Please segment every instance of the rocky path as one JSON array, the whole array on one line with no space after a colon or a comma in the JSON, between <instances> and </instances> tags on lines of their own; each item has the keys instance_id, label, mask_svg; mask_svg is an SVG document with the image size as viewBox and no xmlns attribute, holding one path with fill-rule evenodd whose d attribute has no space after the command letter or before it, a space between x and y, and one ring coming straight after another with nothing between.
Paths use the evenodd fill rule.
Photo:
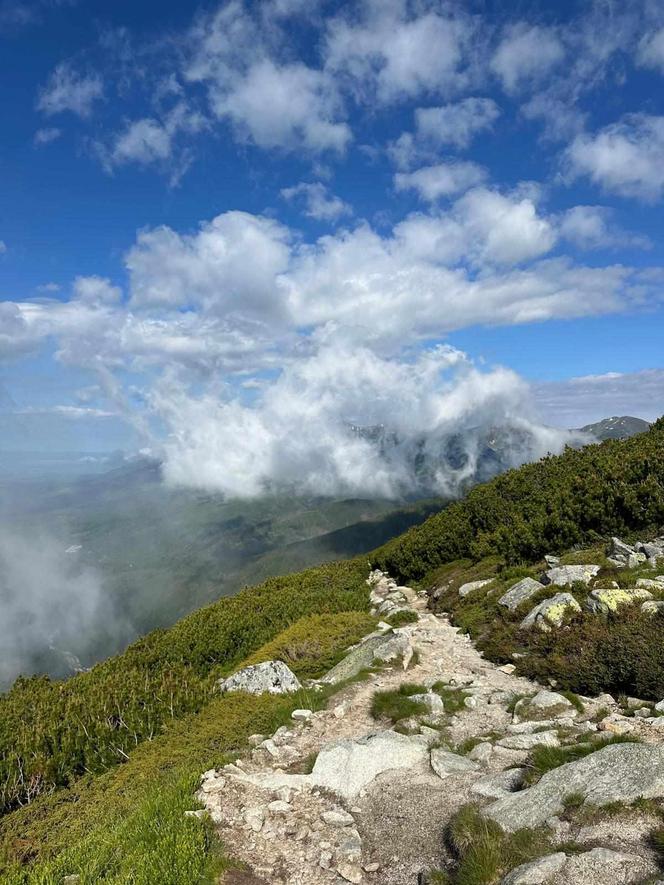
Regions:
<instances>
[{"instance_id":1,"label":"rocky path","mask_svg":"<svg viewBox=\"0 0 664 885\"><path fill-rule=\"evenodd\" d=\"M246 865L246 872L227 874L223 882L286 885L375 882L384 885L413 885L449 862L442 833L454 812L468 802L499 805L521 786L527 755L536 744L552 746L598 730L597 712L612 702L612 698L586 699L583 715L563 698L487 661L445 618L426 611L426 601L409 588L398 588L385 576L372 576L372 597L380 614L400 607L416 611L417 621L392 631L380 630L365 639L330 676L330 680L347 675L369 660L385 662L380 671L337 692L325 711L295 711L292 725L269 736L253 735L249 754L221 770L204 773L198 797L211 817L228 853ZM437 692L417 690L416 699L425 704L426 714L402 721L397 732L388 720L376 720L370 711L375 692L395 691L408 682ZM645 844L641 827L638 853L629 854L632 879L615 867L609 879L595 878L583 867L580 878L564 878L564 854L554 878L527 878L522 882L637 882L656 871L654 856ZM570 837L564 820L546 814L552 832L559 826L561 842ZM615 711L603 720L605 729L622 718ZM514 710L514 696L536 697L519 701ZM477 744L471 748L461 746L471 738Z\"/></svg>"}]
</instances>

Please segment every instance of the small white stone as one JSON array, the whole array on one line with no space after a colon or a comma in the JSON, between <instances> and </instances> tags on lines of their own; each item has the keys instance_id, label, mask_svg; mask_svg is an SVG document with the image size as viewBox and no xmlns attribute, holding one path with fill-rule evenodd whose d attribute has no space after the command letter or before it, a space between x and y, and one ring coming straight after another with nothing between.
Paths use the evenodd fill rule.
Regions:
<instances>
[{"instance_id":1,"label":"small white stone","mask_svg":"<svg viewBox=\"0 0 664 885\"><path fill-rule=\"evenodd\" d=\"M270 813L278 815L289 814L292 810L291 804L283 800L276 800L269 803L267 807Z\"/></svg>"},{"instance_id":2,"label":"small white stone","mask_svg":"<svg viewBox=\"0 0 664 885\"><path fill-rule=\"evenodd\" d=\"M337 871L343 879L356 885L361 882L363 877L361 868L358 865L350 863L340 863L337 867Z\"/></svg>"},{"instance_id":3,"label":"small white stone","mask_svg":"<svg viewBox=\"0 0 664 885\"><path fill-rule=\"evenodd\" d=\"M352 825L354 822L352 815L342 810L329 810L321 813L321 819L330 826L339 827L344 827Z\"/></svg>"},{"instance_id":4,"label":"small white stone","mask_svg":"<svg viewBox=\"0 0 664 885\"><path fill-rule=\"evenodd\" d=\"M312 711L308 709L296 709L291 713L291 718L296 721L309 721L312 716Z\"/></svg>"}]
</instances>

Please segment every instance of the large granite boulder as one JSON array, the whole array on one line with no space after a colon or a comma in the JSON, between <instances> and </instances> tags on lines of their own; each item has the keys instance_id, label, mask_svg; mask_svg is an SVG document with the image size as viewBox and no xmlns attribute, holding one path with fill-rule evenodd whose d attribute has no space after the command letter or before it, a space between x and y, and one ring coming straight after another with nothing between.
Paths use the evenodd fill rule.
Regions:
<instances>
[{"instance_id":1,"label":"large granite boulder","mask_svg":"<svg viewBox=\"0 0 664 885\"><path fill-rule=\"evenodd\" d=\"M529 629L536 627L547 632L553 628L561 627L566 618L582 610L575 597L568 593L559 593L554 596L544 600L532 609L520 624L520 629Z\"/></svg>"},{"instance_id":2,"label":"large granite boulder","mask_svg":"<svg viewBox=\"0 0 664 885\"><path fill-rule=\"evenodd\" d=\"M391 731L385 731L354 739L343 740L324 746L319 754L309 777L312 784L329 790L347 800L353 800L379 775L387 771L397 769L419 769L421 773L429 768L429 748L427 739L421 735L404 735Z\"/></svg>"},{"instance_id":3,"label":"large granite boulder","mask_svg":"<svg viewBox=\"0 0 664 885\"><path fill-rule=\"evenodd\" d=\"M656 799L664 797L664 745L649 745L637 743L623 743L604 747L583 758L563 765L548 772L532 787L498 800L487 807L483 813L498 823L504 831L513 832L522 828L534 828L544 823L549 818L563 812L565 797L574 794L583 796L585 805L602 806L616 802L630 803L640 797Z\"/></svg>"},{"instance_id":4,"label":"large granite boulder","mask_svg":"<svg viewBox=\"0 0 664 885\"><path fill-rule=\"evenodd\" d=\"M587 584L597 575L600 570L600 566L592 564L585 564L583 565L570 565L560 566L547 570L542 577L541 582L546 585L563 586L567 586L577 583Z\"/></svg>"},{"instance_id":5,"label":"large granite boulder","mask_svg":"<svg viewBox=\"0 0 664 885\"><path fill-rule=\"evenodd\" d=\"M266 693L275 695L296 692L302 688L301 684L295 675L285 663L277 660L264 662L241 669L229 677L218 681L217 686L221 692L244 692L255 695Z\"/></svg>"},{"instance_id":6,"label":"large granite boulder","mask_svg":"<svg viewBox=\"0 0 664 885\"><path fill-rule=\"evenodd\" d=\"M522 604L543 589L545 585L529 577L526 577L510 587L502 597L498 600L498 604L508 608L511 612L515 610Z\"/></svg>"}]
</instances>

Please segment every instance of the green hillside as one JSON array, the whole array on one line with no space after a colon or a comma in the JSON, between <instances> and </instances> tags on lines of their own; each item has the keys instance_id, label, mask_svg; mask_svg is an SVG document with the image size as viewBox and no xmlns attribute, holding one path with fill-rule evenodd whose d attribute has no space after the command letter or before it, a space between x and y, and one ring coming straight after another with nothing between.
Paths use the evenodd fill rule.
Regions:
<instances>
[{"instance_id":1,"label":"green hillside","mask_svg":"<svg viewBox=\"0 0 664 885\"><path fill-rule=\"evenodd\" d=\"M102 875L96 866L87 881L122 882L122 846L145 836L146 821L163 820L156 843L165 853L175 837L181 838L192 864L187 876L158 879L164 882L205 881L212 864L211 846L189 831L181 813L196 774L227 757L251 733L284 720L301 699L230 699L214 697L213 680L268 647L292 648L299 635L307 636L306 653L292 655L307 676L322 672L361 631L362 617L369 604L365 581L369 560L405 581L430 580L443 568L467 572L490 565L497 579L507 581L527 570L545 554L598 542L610 535L659 530L664 523L664 420L660 419L648 432L625 441L609 441L514 470L473 490L468 496L370 554L269 581L193 613L169 629L154 631L121 654L64 683L41 678L20 680L0 701L0 798L5 815L0 830L6 861L36 862L6 874L7 882L59 883L69 867L80 869L85 857L109 859ZM649 655L648 644L631 643L635 654ZM149 883L151 873L147 868L130 881Z\"/></svg>"}]
</instances>

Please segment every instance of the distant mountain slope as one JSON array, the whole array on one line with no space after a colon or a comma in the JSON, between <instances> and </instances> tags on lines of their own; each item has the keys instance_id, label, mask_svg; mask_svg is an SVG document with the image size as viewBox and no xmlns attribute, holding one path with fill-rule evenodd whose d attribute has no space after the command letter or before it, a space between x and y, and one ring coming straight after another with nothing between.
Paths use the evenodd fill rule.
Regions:
<instances>
[{"instance_id":1,"label":"distant mountain slope","mask_svg":"<svg viewBox=\"0 0 664 885\"><path fill-rule=\"evenodd\" d=\"M580 429L582 432L591 434L600 441L611 439L626 439L637 434L643 433L649 429L650 423L642 419L630 416L614 416L595 423L586 425Z\"/></svg>"}]
</instances>

